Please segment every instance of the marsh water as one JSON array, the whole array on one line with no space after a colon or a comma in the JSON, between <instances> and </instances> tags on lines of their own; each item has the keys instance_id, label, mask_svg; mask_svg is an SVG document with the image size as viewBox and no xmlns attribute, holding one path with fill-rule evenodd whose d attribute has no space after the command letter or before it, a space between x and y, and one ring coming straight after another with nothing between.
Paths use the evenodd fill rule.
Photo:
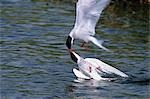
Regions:
<instances>
[{"instance_id":1,"label":"marsh water","mask_svg":"<svg viewBox=\"0 0 150 99\"><path fill-rule=\"evenodd\" d=\"M62 1L58 2L45 0L45 3L40 0L0 0L0 45L0 66L0 91L1 99L147 99L150 97L149 92L150 94L149 59L149 55L148 51L149 47L148 40L149 37L148 32L149 32L148 28L148 7L145 5L139 5L134 7L126 6L119 6L112 4L103 12L99 22L96 27L96 38L104 40L104 46L113 51L111 52L107 52L100 49L93 44L89 43L90 50L85 50L85 48L80 47L81 42L78 40L76 40L74 45L75 51L83 57L92 57L97 58L111 65L129 75L129 78L119 78L113 81L77 80L72 71L73 68L77 68L77 66L71 59L66 48L65 43L67 36L73 27L75 19L75 3L71 2Z\"/></svg>"}]
</instances>

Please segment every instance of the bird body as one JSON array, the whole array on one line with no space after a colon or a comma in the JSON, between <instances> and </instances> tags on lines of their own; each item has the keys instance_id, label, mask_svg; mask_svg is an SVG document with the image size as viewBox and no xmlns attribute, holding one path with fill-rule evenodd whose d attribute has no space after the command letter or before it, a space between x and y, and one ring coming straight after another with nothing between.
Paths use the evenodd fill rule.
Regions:
<instances>
[{"instance_id":1,"label":"bird body","mask_svg":"<svg viewBox=\"0 0 150 99\"><path fill-rule=\"evenodd\" d=\"M73 44L74 39L78 39L82 40L87 43L90 41L96 45L101 48L103 48L103 49L108 51L108 49L102 46L102 43L98 43L100 42L94 37L93 37L95 34L95 28L97 23L104 8L109 4L110 0L78 0L77 4L76 5L76 19L74 27L69 34L68 38L69 36L71 39L72 40L68 39L67 38L66 45L69 49L71 49L71 45Z\"/></svg>"},{"instance_id":2,"label":"bird body","mask_svg":"<svg viewBox=\"0 0 150 99\"><path fill-rule=\"evenodd\" d=\"M80 78L87 79L103 80L107 80L110 78L105 78L101 77L100 73L105 72L103 73L114 74L118 75L122 77L127 77L129 76L119 70L105 63L98 59L94 58L85 58L85 59L81 57L76 53L74 52L70 52L71 57L73 61L74 61L78 64L79 70L75 69L73 69L74 74L78 77Z\"/></svg>"},{"instance_id":3,"label":"bird body","mask_svg":"<svg viewBox=\"0 0 150 99\"><path fill-rule=\"evenodd\" d=\"M72 50L71 46L72 46L75 39L78 39L83 41L86 43L91 42L101 48L107 51L111 51L102 45L103 41L102 40L98 40L94 37L95 33L95 28L98 21L102 12L110 2L112 0L78 0L77 4L76 5L76 17L75 24L68 37L66 42L66 46L68 47L70 54L71 57L74 62L76 62L79 68L78 70L74 68L73 71L75 75L79 78L87 79L104 80L108 80L111 78L103 78L101 74L101 73L114 74L118 75L122 77L127 77L129 76L119 70L105 63L98 59L92 58L85 58L85 59L81 57L76 53Z\"/></svg>"}]
</instances>

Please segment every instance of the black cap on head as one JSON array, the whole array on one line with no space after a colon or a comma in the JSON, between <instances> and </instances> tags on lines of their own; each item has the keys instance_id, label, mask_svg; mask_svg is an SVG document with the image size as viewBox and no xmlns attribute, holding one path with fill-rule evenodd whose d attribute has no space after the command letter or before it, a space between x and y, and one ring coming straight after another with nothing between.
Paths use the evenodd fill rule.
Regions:
<instances>
[{"instance_id":1,"label":"black cap on head","mask_svg":"<svg viewBox=\"0 0 150 99\"><path fill-rule=\"evenodd\" d=\"M72 37L68 36L66 43L66 46L69 48L67 49L71 49L71 45Z\"/></svg>"},{"instance_id":2,"label":"black cap on head","mask_svg":"<svg viewBox=\"0 0 150 99\"><path fill-rule=\"evenodd\" d=\"M77 63L78 59L71 51L70 53L71 59L75 62Z\"/></svg>"}]
</instances>

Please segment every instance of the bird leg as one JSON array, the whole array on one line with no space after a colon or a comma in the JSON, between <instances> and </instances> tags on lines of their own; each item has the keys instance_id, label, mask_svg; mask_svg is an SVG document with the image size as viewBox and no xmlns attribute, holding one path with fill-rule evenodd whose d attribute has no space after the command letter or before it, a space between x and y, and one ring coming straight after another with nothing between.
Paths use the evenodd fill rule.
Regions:
<instances>
[{"instance_id":1,"label":"bird leg","mask_svg":"<svg viewBox=\"0 0 150 99\"><path fill-rule=\"evenodd\" d=\"M92 67L89 67L89 71L91 74L92 70Z\"/></svg>"},{"instance_id":2,"label":"bird leg","mask_svg":"<svg viewBox=\"0 0 150 99\"><path fill-rule=\"evenodd\" d=\"M88 51L91 49L88 47L88 43L84 42L81 44L81 47L83 47Z\"/></svg>"},{"instance_id":3,"label":"bird leg","mask_svg":"<svg viewBox=\"0 0 150 99\"><path fill-rule=\"evenodd\" d=\"M101 67L100 66L96 68L97 70L102 71Z\"/></svg>"},{"instance_id":4,"label":"bird leg","mask_svg":"<svg viewBox=\"0 0 150 99\"><path fill-rule=\"evenodd\" d=\"M84 47L85 43L84 41L81 45L81 47Z\"/></svg>"}]
</instances>

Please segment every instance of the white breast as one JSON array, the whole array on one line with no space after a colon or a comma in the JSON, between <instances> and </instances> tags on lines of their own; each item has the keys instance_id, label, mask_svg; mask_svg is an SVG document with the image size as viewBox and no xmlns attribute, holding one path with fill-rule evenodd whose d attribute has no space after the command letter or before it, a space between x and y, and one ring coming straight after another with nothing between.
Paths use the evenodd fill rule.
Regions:
<instances>
[{"instance_id":1,"label":"white breast","mask_svg":"<svg viewBox=\"0 0 150 99\"><path fill-rule=\"evenodd\" d=\"M88 77L92 78L96 80L99 80L103 78L98 74L98 72L96 70L96 66L94 66L94 64L87 61L86 60L85 58L84 60L83 60L78 63L79 69L82 73Z\"/></svg>"}]
</instances>

